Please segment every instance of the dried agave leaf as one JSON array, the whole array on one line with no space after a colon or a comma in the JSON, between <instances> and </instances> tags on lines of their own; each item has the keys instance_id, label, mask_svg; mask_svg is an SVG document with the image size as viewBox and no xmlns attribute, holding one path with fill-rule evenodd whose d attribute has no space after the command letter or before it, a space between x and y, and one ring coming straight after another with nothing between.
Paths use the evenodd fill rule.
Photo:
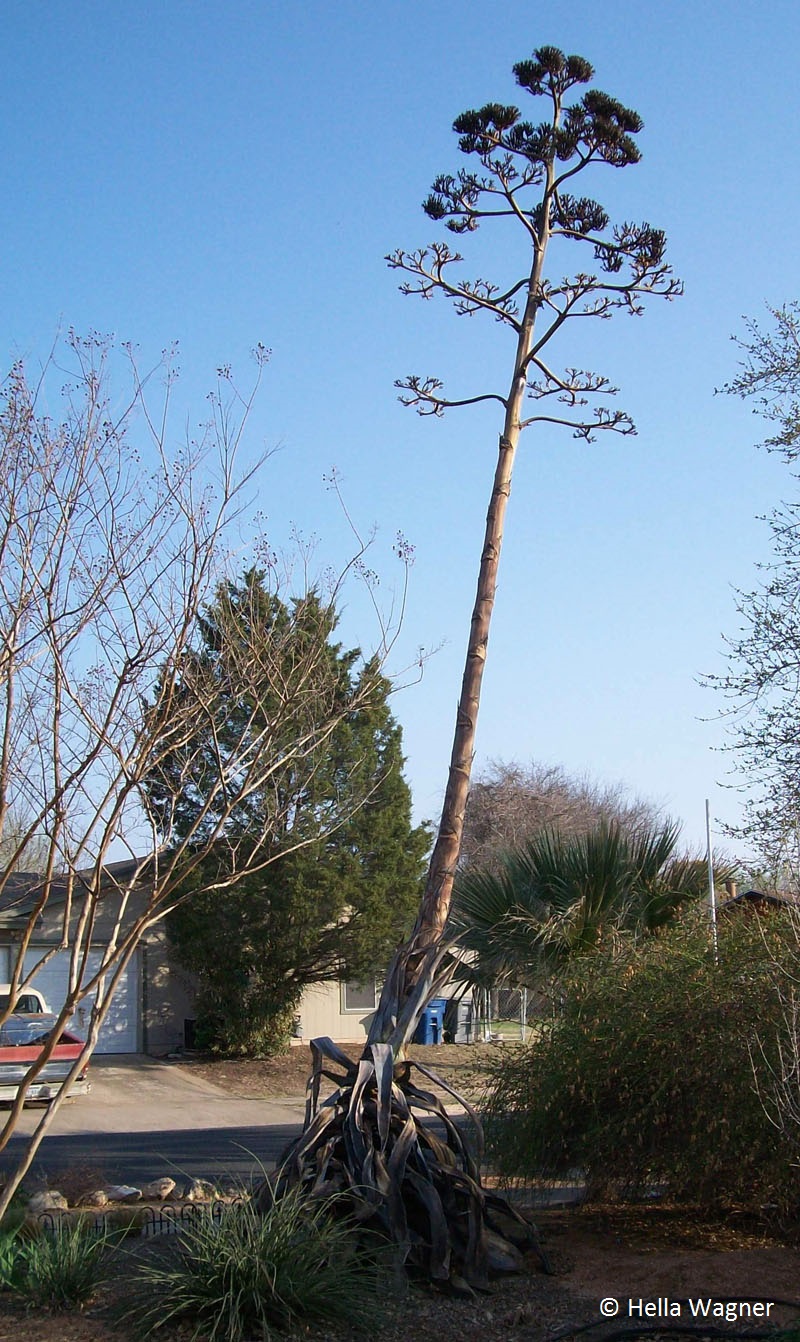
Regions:
<instances>
[{"instance_id":1,"label":"dried agave leaf","mask_svg":"<svg viewBox=\"0 0 800 1342\"><path fill-rule=\"evenodd\" d=\"M441 1200L436 1190L428 1180L411 1170L407 1170L406 1180L426 1214L430 1233L428 1270L433 1280L447 1280L450 1274L451 1248L447 1222Z\"/></svg>"},{"instance_id":2,"label":"dried agave leaf","mask_svg":"<svg viewBox=\"0 0 800 1342\"><path fill-rule=\"evenodd\" d=\"M393 1054L388 1044L376 1043L371 1046L376 1082L377 1120L381 1150L385 1150L389 1134L391 1114L391 1102L393 1086Z\"/></svg>"},{"instance_id":3,"label":"dried agave leaf","mask_svg":"<svg viewBox=\"0 0 800 1342\"><path fill-rule=\"evenodd\" d=\"M371 1060L361 1059L350 1095L350 1100L344 1124L344 1133L346 1145L353 1154L355 1171L361 1169L367 1154L368 1146L364 1132L363 1099L365 1087L374 1074L374 1066Z\"/></svg>"},{"instance_id":4,"label":"dried agave leaf","mask_svg":"<svg viewBox=\"0 0 800 1342\"><path fill-rule=\"evenodd\" d=\"M446 1143L441 1141L435 1133L427 1129L421 1139L433 1154L439 1165L457 1170L458 1162L456 1154Z\"/></svg>"},{"instance_id":5,"label":"dried agave leaf","mask_svg":"<svg viewBox=\"0 0 800 1342\"><path fill-rule=\"evenodd\" d=\"M393 1181L400 1185L404 1176L407 1159L417 1140L417 1129L414 1119L408 1116L390 1154L388 1162L388 1171Z\"/></svg>"},{"instance_id":6,"label":"dried agave leaf","mask_svg":"<svg viewBox=\"0 0 800 1342\"><path fill-rule=\"evenodd\" d=\"M283 1165L287 1156L296 1163L299 1171L305 1153L311 1150L318 1139L337 1118L340 1112L337 1107L327 1109L321 1108L303 1134L292 1144L279 1164Z\"/></svg>"},{"instance_id":7,"label":"dried agave leaf","mask_svg":"<svg viewBox=\"0 0 800 1342\"><path fill-rule=\"evenodd\" d=\"M443 1089L455 1099L458 1104L462 1106L469 1116L474 1126L478 1141L477 1164L482 1163L484 1152L484 1141L483 1126L477 1112L468 1100L454 1089L445 1081L421 1063L416 1060L413 1065L425 1076Z\"/></svg>"},{"instance_id":8,"label":"dried agave leaf","mask_svg":"<svg viewBox=\"0 0 800 1342\"><path fill-rule=\"evenodd\" d=\"M449 1114L441 1098L412 1080L413 1068L457 1100L474 1123L480 1141L482 1136L479 1119L469 1104L424 1065L394 1060L390 1044L370 1045L356 1066L328 1039L314 1041L306 1130L288 1149L279 1178L280 1189L299 1184L316 1197L338 1190L345 1196L342 1204L354 1219L388 1237L396 1246L398 1261L419 1266L433 1281L463 1280L480 1289L485 1286L491 1261L514 1263L514 1254L502 1255L494 1234L511 1241L504 1231L503 1218L516 1233L512 1239L535 1234L498 1194L486 1195L480 1184L479 1168L467 1136ZM324 1074L341 1087L333 1096L319 1102L319 1082ZM344 1065L348 1064L344 1078L328 1069ZM444 1138L429 1125L432 1119L444 1128Z\"/></svg>"},{"instance_id":9,"label":"dried agave leaf","mask_svg":"<svg viewBox=\"0 0 800 1342\"><path fill-rule=\"evenodd\" d=\"M315 1047L328 1059L341 1065L349 1076L356 1071L356 1065L352 1059L329 1038L329 1036L315 1038L311 1043L312 1052Z\"/></svg>"}]
</instances>

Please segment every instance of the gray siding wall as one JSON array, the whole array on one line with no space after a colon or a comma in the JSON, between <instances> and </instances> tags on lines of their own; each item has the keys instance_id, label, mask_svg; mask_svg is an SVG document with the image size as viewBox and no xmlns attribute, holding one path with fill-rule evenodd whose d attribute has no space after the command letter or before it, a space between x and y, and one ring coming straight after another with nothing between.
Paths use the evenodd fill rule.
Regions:
<instances>
[{"instance_id":1,"label":"gray siding wall","mask_svg":"<svg viewBox=\"0 0 800 1342\"><path fill-rule=\"evenodd\" d=\"M143 1038L145 1051L156 1055L170 1052L184 1046L184 1026L186 1018L194 1018L194 986L190 975L171 960L166 933L162 925L158 925L149 932L142 946L143 994Z\"/></svg>"},{"instance_id":2,"label":"gray siding wall","mask_svg":"<svg viewBox=\"0 0 800 1342\"><path fill-rule=\"evenodd\" d=\"M183 1046L185 1020L194 1017L194 989L191 976L171 961L165 929L159 923L144 935L140 949L141 980L138 993L141 1014L138 1034L142 1050L155 1055L168 1053ZM54 904L46 908L37 926L33 939L38 946L60 943L63 923L63 907ZM92 947L100 947L107 943L115 924L118 905L114 894L102 899L99 903L92 942ZM0 981L6 981L15 955L14 938L6 931L0 931ZM133 891L128 901L126 922L134 919L142 910L147 893Z\"/></svg>"}]
</instances>

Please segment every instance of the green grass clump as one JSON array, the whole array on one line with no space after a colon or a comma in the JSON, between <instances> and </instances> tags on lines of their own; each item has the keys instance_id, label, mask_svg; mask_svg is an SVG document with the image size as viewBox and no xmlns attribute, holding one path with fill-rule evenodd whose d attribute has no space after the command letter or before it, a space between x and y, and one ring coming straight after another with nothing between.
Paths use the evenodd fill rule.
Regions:
<instances>
[{"instance_id":1,"label":"green grass clump","mask_svg":"<svg viewBox=\"0 0 800 1342\"><path fill-rule=\"evenodd\" d=\"M12 1288L13 1282L13 1271L21 1246L17 1227L9 1229L4 1225L0 1230L0 1290L8 1290Z\"/></svg>"},{"instance_id":2,"label":"green grass clump","mask_svg":"<svg viewBox=\"0 0 800 1342\"><path fill-rule=\"evenodd\" d=\"M91 1301L105 1275L107 1251L110 1246L107 1237L94 1234L79 1222L64 1218L51 1230L46 1231L32 1239L21 1239L18 1235L7 1246L3 1244L0 1265L3 1284L22 1297L28 1307L62 1311L82 1308Z\"/></svg>"},{"instance_id":3,"label":"green grass clump","mask_svg":"<svg viewBox=\"0 0 800 1342\"><path fill-rule=\"evenodd\" d=\"M188 1319L196 1324L192 1337L215 1342L241 1342L252 1337L270 1339L274 1329L282 1330L295 1324L324 1325L344 1321L350 1326L368 1328L375 1318L381 1285L388 1284L388 1267L384 1254L366 1246L351 1224L334 1216L334 1200L310 1200L298 1192L288 1192L261 1215L250 1203L228 1207L218 1223L206 1215L182 1230L176 1261L166 1265L147 1265L142 1269L143 1301L133 1312L134 1321L148 1334L164 1326Z\"/></svg>"}]
</instances>

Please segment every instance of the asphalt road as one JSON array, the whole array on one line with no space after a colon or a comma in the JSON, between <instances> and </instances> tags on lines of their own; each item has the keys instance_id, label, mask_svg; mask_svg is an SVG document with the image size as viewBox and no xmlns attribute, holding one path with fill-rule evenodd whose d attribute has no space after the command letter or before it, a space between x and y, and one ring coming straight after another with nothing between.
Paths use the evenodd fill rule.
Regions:
<instances>
[{"instance_id":1,"label":"asphalt road","mask_svg":"<svg viewBox=\"0 0 800 1342\"><path fill-rule=\"evenodd\" d=\"M90 1167L98 1173L98 1183L125 1183L137 1186L163 1176L186 1182L195 1177L217 1180L227 1177L246 1184L259 1175L259 1168L273 1165L290 1139L300 1131L300 1123L234 1127L166 1130L131 1133L95 1133L46 1135L25 1183L30 1189L42 1186L57 1187L60 1171ZM0 1155L0 1173L13 1168L24 1150L25 1138L15 1137Z\"/></svg>"},{"instance_id":2,"label":"asphalt road","mask_svg":"<svg viewBox=\"0 0 800 1342\"><path fill-rule=\"evenodd\" d=\"M136 1185L160 1177L250 1180L260 1165L273 1165L290 1139L301 1130L304 1103L298 1099L241 1099L195 1076L191 1069L137 1056L110 1056L94 1059L90 1071L92 1091L63 1103L41 1145L25 1182L30 1188L46 1185L57 1188L57 1175L61 1170L91 1167L97 1171L99 1183L130 1183ZM0 1174L17 1164L27 1139L42 1117L42 1106L30 1106L22 1114L17 1132L0 1156Z\"/></svg>"}]
</instances>

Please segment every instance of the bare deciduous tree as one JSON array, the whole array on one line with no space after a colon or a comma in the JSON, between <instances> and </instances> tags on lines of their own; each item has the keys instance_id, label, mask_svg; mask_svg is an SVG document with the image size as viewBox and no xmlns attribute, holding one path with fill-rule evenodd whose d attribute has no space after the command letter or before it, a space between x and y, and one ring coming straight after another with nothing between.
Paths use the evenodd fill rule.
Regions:
<instances>
[{"instance_id":1,"label":"bare deciduous tree","mask_svg":"<svg viewBox=\"0 0 800 1342\"><path fill-rule=\"evenodd\" d=\"M328 1153L325 1167L344 1186L367 1186L375 1203L375 1215L408 1250L407 1207L428 1226L411 1253L433 1277L462 1276L480 1283L487 1268L486 1199L473 1162L450 1125L450 1153L443 1158L409 1116L409 1100L419 1104L419 1093L409 1081L405 1050L443 968L445 929L461 845L481 691L513 465L522 430L535 426L566 426L578 439L591 440L599 431L635 432L630 416L605 402L615 392L607 377L572 365L559 369L554 360L555 347L570 325L623 312L637 316L649 297L671 298L681 291L665 260L665 234L645 223L612 224L599 202L573 193L578 175L636 164L640 155L634 139L643 126L639 115L599 90L581 91L595 73L587 60L544 46L513 68L519 88L545 103L545 118L538 124L523 119L517 107L492 103L460 115L454 123L460 149L476 166L439 176L423 206L427 216L465 239L487 221L510 230L503 243L502 263L515 256L514 235L522 253L521 265L494 279L460 277L461 255L442 240L414 251L398 250L386 259L407 277L401 291L427 300L441 294L461 316L487 316L508 334L513 353L508 384L451 398L438 378L413 374L398 383L403 401L425 415L437 416L452 407L490 402L500 407L501 423L449 771L438 832L415 930L390 964L361 1068L350 1074L344 1063L338 1103L346 1137L335 1162ZM293 1177L315 1182L320 1151L334 1151L330 1108L316 1113L312 1105L307 1132L291 1153ZM578 270L569 279L561 268L548 271L551 244L578 251ZM396 1062L401 1086L392 1088L391 1073ZM368 1107L377 1115L374 1133Z\"/></svg>"},{"instance_id":2,"label":"bare deciduous tree","mask_svg":"<svg viewBox=\"0 0 800 1342\"><path fill-rule=\"evenodd\" d=\"M142 937L194 887L222 890L280 856L272 839L283 817L264 815L284 795L271 781L289 769L311 781L324 758L324 746L345 716L371 701L391 632L347 694L330 689L328 621L319 619L299 637L291 616L266 639L231 612L231 628L214 663L203 657L197 622L222 581L241 568L246 492L264 461L240 470L241 439L268 351L258 346L256 386L244 399L223 368L204 435L172 452L169 407L173 373L167 363L157 411L151 404L152 379L141 377L133 351L126 351L131 384L128 400L115 410L108 397L110 346L99 340L72 337L58 420L41 408L57 370L53 360L33 388L21 365L12 369L0 408L0 845L0 901L8 909L16 871L37 867L13 963L10 1011L16 994L58 950L69 951L69 984L55 1027L2 1126L0 1149L16 1127L26 1095L79 1002L91 1002L85 1054L72 1070L70 1082L91 1055L112 997ZM1 1216L58 1109L65 1087L39 1123L26 1154L0 1197ZM220 675L236 686L241 711L224 736L214 731ZM30 948L41 916L59 909L61 942L31 962ZM172 813L197 775L203 779L202 805L178 827ZM277 591L279 566L258 538L247 552L264 568L264 582ZM297 593L291 607L296 616L310 600L318 611L339 591L334 579L329 595ZM100 906L110 932L89 959ZM332 805L319 823L324 833L343 819ZM241 823L255 797L259 829ZM123 878L114 878L117 860L127 852Z\"/></svg>"},{"instance_id":3,"label":"bare deciduous tree","mask_svg":"<svg viewBox=\"0 0 800 1342\"><path fill-rule=\"evenodd\" d=\"M746 841L758 857L751 869L759 882L797 887L800 871L800 629L797 615L798 569L800 565L800 501L796 495L800 449L800 303L769 309L770 326L748 321L746 338L736 341L742 356L738 374L723 390L753 402L755 410L774 430L761 446L784 458L795 493L772 510L767 517L772 539L772 557L761 567L762 579L755 591L737 593L737 609L741 620L739 632L728 641L728 669L725 675L707 677L708 683L723 691L731 703L732 744L739 776L744 776L748 793L742 825L728 831Z\"/></svg>"},{"instance_id":4,"label":"bare deciduous tree","mask_svg":"<svg viewBox=\"0 0 800 1342\"><path fill-rule=\"evenodd\" d=\"M461 851L461 863L494 871L500 852L520 845L545 830L556 830L564 837L578 837L602 822L617 822L625 832L634 833L644 828L654 828L664 820L656 804L628 795L622 784L602 784L587 776L571 776L563 767L532 763L525 765L497 760L490 763L471 784L465 817Z\"/></svg>"},{"instance_id":5,"label":"bare deciduous tree","mask_svg":"<svg viewBox=\"0 0 800 1342\"><path fill-rule=\"evenodd\" d=\"M0 870L21 870L19 863L24 859L26 873L32 876L39 874L45 869L49 850L49 843L46 834L30 834L30 821L22 811L10 806L6 809L0 846ZM24 844L20 843L25 836Z\"/></svg>"}]
</instances>

